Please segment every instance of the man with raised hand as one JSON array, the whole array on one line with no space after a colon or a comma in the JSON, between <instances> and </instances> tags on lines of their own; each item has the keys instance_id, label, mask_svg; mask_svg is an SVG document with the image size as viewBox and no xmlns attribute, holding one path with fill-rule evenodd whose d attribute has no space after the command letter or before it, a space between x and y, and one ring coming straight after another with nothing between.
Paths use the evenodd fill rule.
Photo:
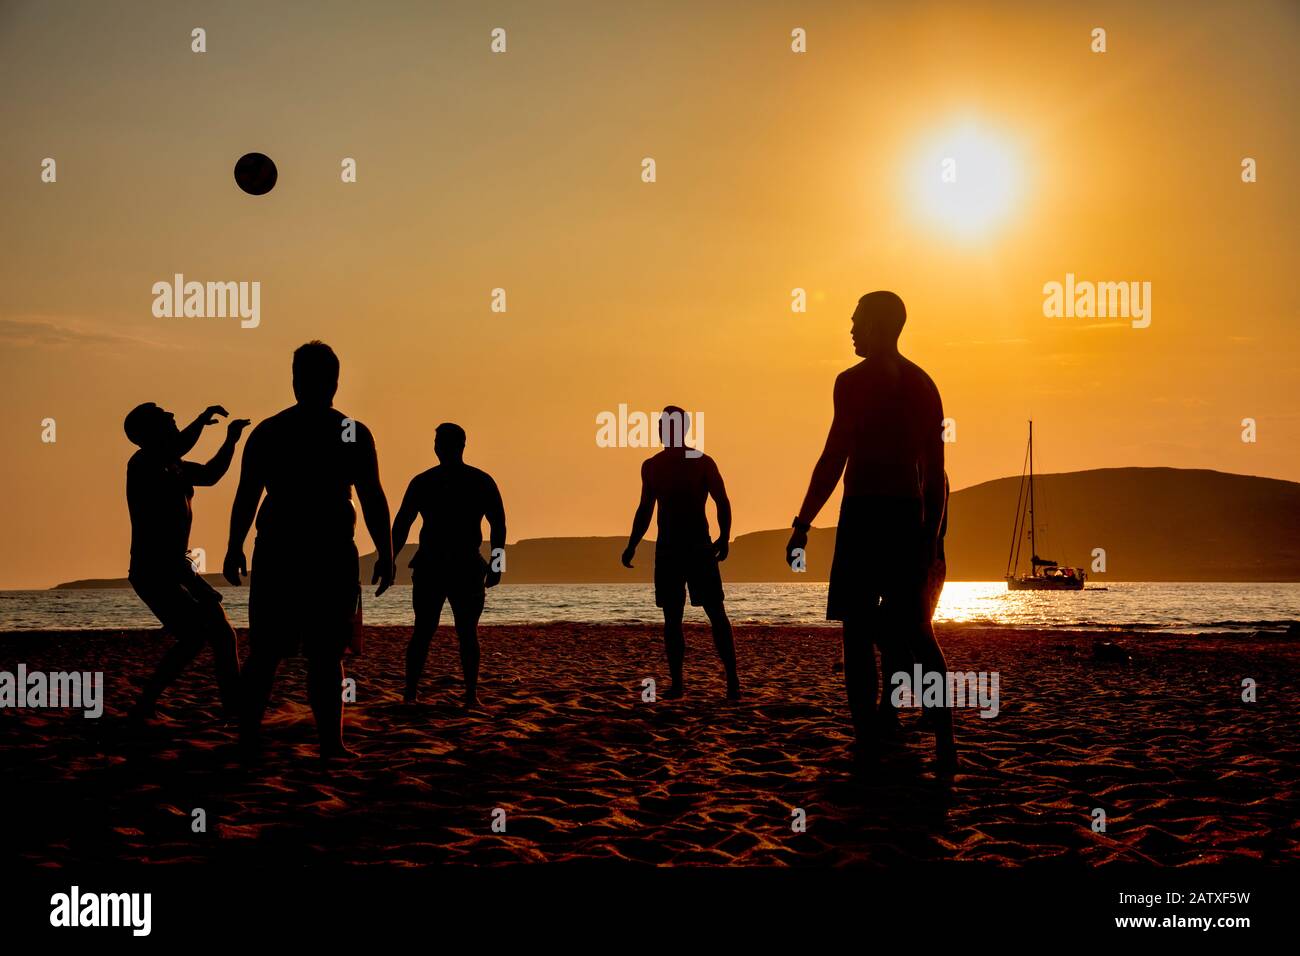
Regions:
<instances>
[{"instance_id":1,"label":"man with raised hand","mask_svg":"<svg viewBox=\"0 0 1300 956\"><path fill-rule=\"evenodd\" d=\"M127 464L126 494L132 530L129 580L134 590L176 640L145 685L130 715L137 721L153 717L159 698L207 643L212 646L223 716L233 720L237 713L239 670L236 636L224 612L220 593L203 579L188 556L194 487L214 485L226 474L242 431L251 423L246 419L230 420L223 445L205 465L187 461L182 457L194 447L203 429L229 413L219 405L210 406L183 430L177 428L174 415L151 402L135 407L124 419L124 433L138 448Z\"/></svg>"}]
</instances>

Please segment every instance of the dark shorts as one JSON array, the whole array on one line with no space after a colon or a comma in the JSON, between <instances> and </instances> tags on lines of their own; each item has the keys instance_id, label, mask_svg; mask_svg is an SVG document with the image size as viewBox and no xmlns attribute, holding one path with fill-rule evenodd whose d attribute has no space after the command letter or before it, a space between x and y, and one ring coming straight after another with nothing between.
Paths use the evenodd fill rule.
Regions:
<instances>
[{"instance_id":1,"label":"dark shorts","mask_svg":"<svg viewBox=\"0 0 1300 956\"><path fill-rule=\"evenodd\" d=\"M654 581L656 605L660 607L684 607L688 590L691 606L704 606L723 603L724 595L719 566L712 544L708 542L693 546L657 549L655 554Z\"/></svg>"},{"instance_id":2,"label":"dark shorts","mask_svg":"<svg viewBox=\"0 0 1300 956\"><path fill-rule=\"evenodd\" d=\"M423 562L413 566L412 581L413 606L416 627L435 628L445 602L450 603L454 618L459 623L476 623L484 608L486 591L484 579L489 566L479 554L475 553L462 559L436 562Z\"/></svg>"},{"instance_id":3,"label":"dark shorts","mask_svg":"<svg viewBox=\"0 0 1300 956\"><path fill-rule=\"evenodd\" d=\"M920 501L914 498L846 497L843 501L836 536L828 590L827 619L841 621L854 619L877 613L882 606L905 614L910 606L919 612L927 590L927 567Z\"/></svg>"},{"instance_id":4,"label":"dark shorts","mask_svg":"<svg viewBox=\"0 0 1300 956\"><path fill-rule=\"evenodd\" d=\"M355 545L305 546L289 549L265 545L259 541L255 545L250 575L249 610L250 647L270 649L279 656L289 656L297 653L301 646L308 654L341 654L354 638L354 632L360 625L361 599L359 560Z\"/></svg>"},{"instance_id":5,"label":"dark shorts","mask_svg":"<svg viewBox=\"0 0 1300 956\"><path fill-rule=\"evenodd\" d=\"M175 567L164 570L133 570L128 578L136 593L155 615L166 630L174 636L186 638L202 635L207 636L215 629L229 630L230 626L222 608L222 595L199 575L194 570L188 560L181 558Z\"/></svg>"}]
</instances>

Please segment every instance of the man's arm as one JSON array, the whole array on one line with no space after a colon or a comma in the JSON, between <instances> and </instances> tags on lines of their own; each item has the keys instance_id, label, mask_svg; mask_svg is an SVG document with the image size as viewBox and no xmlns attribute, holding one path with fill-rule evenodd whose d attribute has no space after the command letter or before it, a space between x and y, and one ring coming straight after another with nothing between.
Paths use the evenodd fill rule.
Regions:
<instances>
[{"instance_id":1,"label":"man's arm","mask_svg":"<svg viewBox=\"0 0 1300 956\"><path fill-rule=\"evenodd\" d=\"M179 432L175 452L176 458L181 458L191 450L197 442L204 428L217 422L218 418L228 416L228 412L220 405L209 406L192 422Z\"/></svg>"},{"instance_id":2,"label":"man's arm","mask_svg":"<svg viewBox=\"0 0 1300 956\"><path fill-rule=\"evenodd\" d=\"M943 434L943 415L941 398L936 387L933 398L933 407L927 415L922 453L924 529L931 562L938 556L938 539L946 508L946 483Z\"/></svg>"},{"instance_id":3,"label":"man's arm","mask_svg":"<svg viewBox=\"0 0 1300 956\"><path fill-rule=\"evenodd\" d=\"M842 377L836 380L834 391L834 408L833 419L823 451L814 468L809 487L798 515L801 522L811 524L832 494L844 471L850 451L852 430L849 412L845 408L845 394L847 388Z\"/></svg>"},{"instance_id":4,"label":"man's arm","mask_svg":"<svg viewBox=\"0 0 1300 956\"><path fill-rule=\"evenodd\" d=\"M708 491L715 503L719 527L719 535L714 544L715 555L719 561L725 561L728 555L732 520L732 510L722 477L716 463L710 459L710 467L708 477Z\"/></svg>"},{"instance_id":5,"label":"man's arm","mask_svg":"<svg viewBox=\"0 0 1300 956\"><path fill-rule=\"evenodd\" d=\"M634 518L628 544L622 556L622 562L625 567L632 568L632 559L638 546L648 529L653 515L655 503L651 480L651 461L647 460L643 465L641 471L642 483L640 499Z\"/></svg>"},{"instance_id":6,"label":"man's arm","mask_svg":"<svg viewBox=\"0 0 1300 956\"><path fill-rule=\"evenodd\" d=\"M842 374L836 381L834 389L834 408L833 419L823 451L814 468L807 493L796 518L798 524L791 536L786 549L787 565L794 561L794 549L807 549L807 531L833 492L841 477L847 462L851 446L852 425L846 399L847 386Z\"/></svg>"},{"instance_id":7,"label":"man's arm","mask_svg":"<svg viewBox=\"0 0 1300 956\"><path fill-rule=\"evenodd\" d=\"M244 429L251 423L246 419L230 420L226 437L216 454L205 465L182 460L182 466L186 479L194 486L214 486L226 473L232 461L234 450Z\"/></svg>"},{"instance_id":8,"label":"man's arm","mask_svg":"<svg viewBox=\"0 0 1300 956\"><path fill-rule=\"evenodd\" d=\"M394 578L394 560L389 508L379 477L376 449L371 432L359 423L359 437L364 439L358 443L358 450L362 457L355 484L365 523L376 549L376 561L371 583L378 585L375 595L379 596L392 585Z\"/></svg>"},{"instance_id":9,"label":"man's arm","mask_svg":"<svg viewBox=\"0 0 1300 956\"><path fill-rule=\"evenodd\" d=\"M506 546L506 522L503 503L498 487L493 479L487 477L489 488L485 516L489 524L489 533L490 553L494 556L484 581L487 587L492 587L500 582L502 572L496 569L495 556Z\"/></svg>"},{"instance_id":10,"label":"man's arm","mask_svg":"<svg viewBox=\"0 0 1300 956\"><path fill-rule=\"evenodd\" d=\"M406 543L410 531L415 519L418 515L417 490L418 477L412 479L408 486L393 522L391 535L394 561Z\"/></svg>"},{"instance_id":11,"label":"man's arm","mask_svg":"<svg viewBox=\"0 0 1300 956\"><path fill-rule=\"evenodd\" d=\"M503 502L499 489L494 480L488 478L490 488L485 516L489 524L489 536L490 548L494 550L504 548L506 544L506 521Z\"/></svg>"},{"instance_id":12,"label":"man's arm","mask_svg":"<svg viewBox=\"0 0 1300 956\"><path fill-rule=\"evenodd\" d=\"M223 564L223 575L231 585L238 586L241 582L241 576L247 576L247 562L243 549L245 540L253 522L265 485L262 459L260 432L255 429L246 444L242 459L240 479L232 506L227 552Z\"/></svg>"}]
</instances>

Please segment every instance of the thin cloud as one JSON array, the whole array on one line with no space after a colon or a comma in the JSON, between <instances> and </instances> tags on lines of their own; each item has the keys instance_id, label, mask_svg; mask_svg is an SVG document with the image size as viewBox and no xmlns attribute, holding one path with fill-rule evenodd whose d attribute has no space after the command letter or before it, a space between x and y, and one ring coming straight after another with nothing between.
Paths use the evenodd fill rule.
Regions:
<instances>
[{"instance_id":1,"label":"thin cloud","mask_svg":"<svg viewBox=\"0 0 1300 956\"><path fill-rule=\"evenodd\" d=\"M124 346L155 348L172 348L167 344L139 337L89 328L82 322L53 321L35 318L0 318L0 343L17 348L111 347Z\"/></svg>"}]
</instances>

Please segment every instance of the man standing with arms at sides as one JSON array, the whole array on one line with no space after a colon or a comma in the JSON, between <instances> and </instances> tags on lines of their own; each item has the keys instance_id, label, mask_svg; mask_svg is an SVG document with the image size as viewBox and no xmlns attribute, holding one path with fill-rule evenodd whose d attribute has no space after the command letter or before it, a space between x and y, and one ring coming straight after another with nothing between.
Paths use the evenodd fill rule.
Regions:
<instances>
[{"instance_id":1,"label":"man standing with arms at sides","mask_svg":"<svg viewBox=\"0 0 1300 956\"><path fill-rule=\"evenodd\" d=\"M506 537L505 513L499 490L490 475L463 462L466 434L459 425L444 422L435 429L434 450L440 464L412 478L391 529L395 556L401 552L417 514L422 520L418 551L411 561L415 626L407 651L405 701L414 703L430 644L438 626L444 602L450 602L458 638L465 689L464 710L476 707L480 653L476 627L485 604L485 589L499 584ZM492 564L486 564L480 553L483 518L489 521Z\"/></svg>"},{"instance_id":2,"label":"man standing with arms at sides","mask_svg":"<svg viewBox=\"0 0 1300 956\"><path fill-rule=\"evenodd\" d=\"M665 644L672 684L665 698L672 699L682 696L685 646L682 624L688 588L692 606L703 606L711 625L715 647L725 669L728 699L737 700L740 694L733 635L725 610L719 563L728 556L732 511L720 472L712 458L685 445L687 413L677 406L666 407L658 423L663 450L643 463L641 496L622 563L630 569L637 546L646 534L657 503L658 519L654 575L656 603L663 611ZM711 542L705 507L706 498L713 496L719 523L719 539Z\"/></svg>"},{"instance_id":3,"label":"man standing with arms at sides","mask_svg":"<svg viewBox=\"0 0 1300 956\"><path fill-rule=\"evenodd\" d=\"M332 407L339 376L339 361L328 345L313 340L293 352L293 388L297 403L259 424L250 435L243 456L240 481L232 509L229 543L223 569L226 579L235 586L248 571L242 546L256 514L257 528L249 596L250 654L243 673L241 743L251 757L259 748L261 724L279 662L302 646L307 657L308 695L318 729L321 758L351 756L342 741L342 657L359 623L361 600L352 490L355 486L367 527L377 552L373 579L379 596L391 585L394 573L387 502L380 482L374 441L368 428Z\"/></svg>"},{"instance_id":4,"label":"man standing with arms at sides","mask_svg":"<svg viewBox=\"0 0 1300 956\"><path fill-rule=\"evenodd\" d=\"M860 758L873 757L877 742L877 680L874 644L884 649L901 640L913 641L912 653L926 671L946 674L946 663L932 631L919 626L925 612L927 576L938 555L938 540L944 512L943 412L939 392L927 373L901 355L896 346L907 316L902 300L892 292L880 291L862 296L852 317L852 339L862 362L841 373L835 381L833 423L787 546L787 564L806 549L810 527L843 474L844 490L829 583L827 618L843 622L844 679ZM937 767L946 772L956 767L950 709L935 710ZM885 675L881 689L889 694L889 675Z\"/></svg>"}]
</instances>

